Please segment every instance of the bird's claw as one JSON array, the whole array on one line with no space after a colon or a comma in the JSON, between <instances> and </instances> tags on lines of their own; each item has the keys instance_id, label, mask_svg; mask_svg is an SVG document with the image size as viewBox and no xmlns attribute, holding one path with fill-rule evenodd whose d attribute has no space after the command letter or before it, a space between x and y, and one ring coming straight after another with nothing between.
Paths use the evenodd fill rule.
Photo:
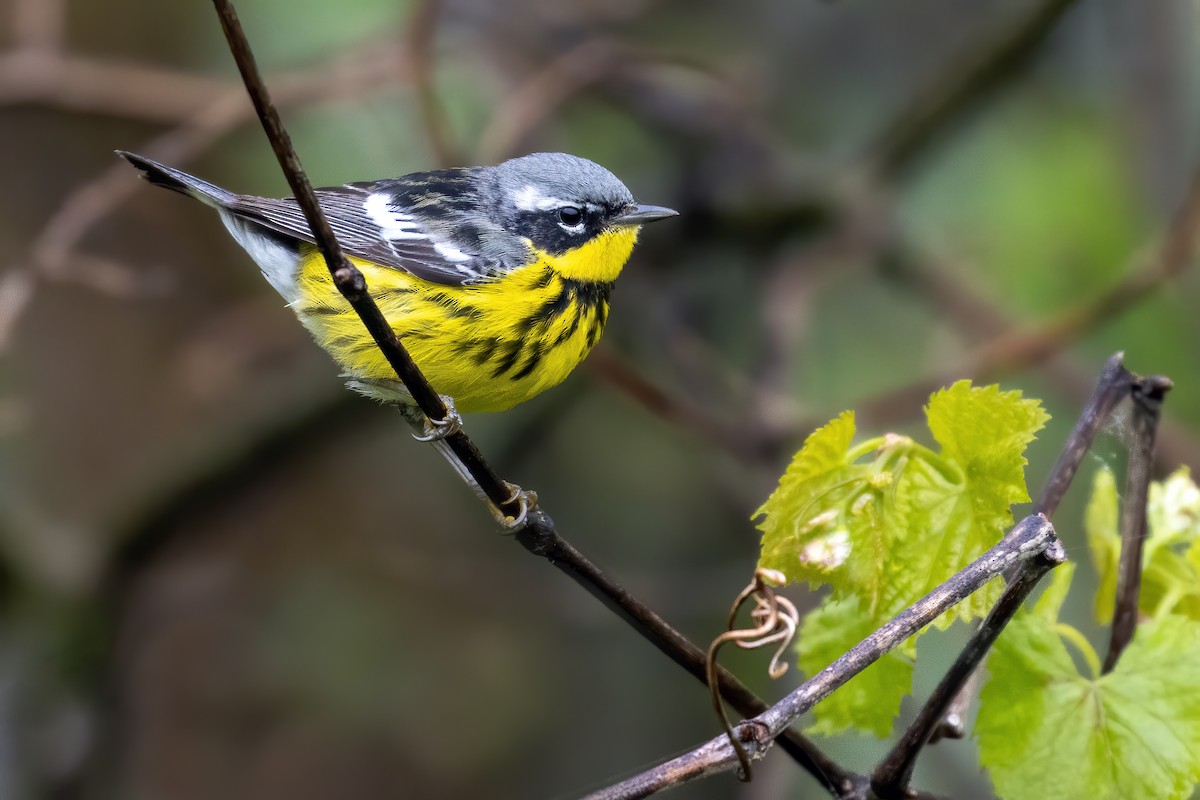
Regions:
<instances>
[{"instance_id":1,"label":"bird's claw","mask_svg":"<svg viewBox=\"0 0 1200 800\"><path fill-rule=\"evenodd\" d=\"M424 417L424 434L413 434L414 440L422 442L431 442L443 440L461 431L463 421L456 409L452 399L446 396L441 396L447 410L443 419L437 420L428 417Z\"/></svg>"},{"instance_id":2,"label":"bird's claw","mask_svg":"<svg viewBox=\"0 0 1200 800\"><path fill-rule=\"evenodd\" d=\"M513 534L518 532L524 528L528 522L529 514L537 508L537 492L525 490L514 484L505 481L505 485L513 492L503 505L508 506L516 503L519 509L515 516L506 514L500 507L491 506L493 514L504 529L506 533Z\"/></svg>"}]
</instances>

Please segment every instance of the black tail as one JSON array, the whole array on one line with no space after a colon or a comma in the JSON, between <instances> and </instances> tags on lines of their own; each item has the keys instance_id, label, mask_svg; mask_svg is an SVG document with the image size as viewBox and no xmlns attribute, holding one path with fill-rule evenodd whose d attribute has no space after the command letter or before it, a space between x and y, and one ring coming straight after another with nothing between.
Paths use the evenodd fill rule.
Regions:
<instances>
[{"instance_id":1,"label":"black tail","mask_svg":"<svg viewBox=\"0 0 1200 800\"><path fill-rule=\"evenodd\" d=\"M238 197L233 193L181 171L129 152L117 150L116 153L137 168L143 177L154 185L166 188L192 197L212 206L220 208L228 207Z\"/></svg>"}]
</instances>

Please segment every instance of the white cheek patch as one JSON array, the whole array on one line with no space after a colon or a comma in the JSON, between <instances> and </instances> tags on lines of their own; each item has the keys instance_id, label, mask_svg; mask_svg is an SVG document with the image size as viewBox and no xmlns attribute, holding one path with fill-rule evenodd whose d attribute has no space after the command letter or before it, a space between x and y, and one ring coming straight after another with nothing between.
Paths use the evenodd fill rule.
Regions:
<instances>
[{"instance_id":1,"label":"white cheek patch","mask_svg":"<svg viewBox=\"0 0 1200 800\"><path fill-rule=\"evenodd\" d=\"M394 211L389 205L391 199L390 195L383 193L375 193L368 196L363 205L364 210L368 217L379 227L381 236L391 241L407 239L424 239L428 238L422 230L418 221L410 215Z\"/></svg>"},{"instance_id":2,"label":"white cheek patch","mask_svg":"<svg viewBox=\"0 0 1200 800\"><path fill-rule=\"evenodd\" d=\"M513 193L512 198L514 205L519 209L525 211L546 211L572 204L571 202L556 197L543 195L535 185L527 185Z\"/></svg>"}]
</instances>

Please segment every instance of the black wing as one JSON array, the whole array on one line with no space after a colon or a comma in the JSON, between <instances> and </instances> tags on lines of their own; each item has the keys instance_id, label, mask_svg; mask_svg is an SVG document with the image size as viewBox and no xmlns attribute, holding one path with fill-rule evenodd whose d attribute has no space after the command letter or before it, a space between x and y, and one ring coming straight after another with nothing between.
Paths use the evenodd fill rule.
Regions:
<instances>
[{"instance_id":1,"label":"black wing","mask_svg":"<svg viewBox=\"0 0 1200 800\"><path fill-rule=\"evenodd\" d=\"M415 214L412 210L411 185L398 181L381 181L316 189L318 200L341 247L349 255L377 264L406 271L425 280L446 285L460 285L494 277L504 271L504 264L480 251L478 225L466 225L456 228L444 223L451 210L436 202L429 203L428 192L424 196L427 205ZM240 217L282 234L312 243L314 239L298 203L292 198L278 199L239 195L223 205Z\"/></svg>"}]
</instances>

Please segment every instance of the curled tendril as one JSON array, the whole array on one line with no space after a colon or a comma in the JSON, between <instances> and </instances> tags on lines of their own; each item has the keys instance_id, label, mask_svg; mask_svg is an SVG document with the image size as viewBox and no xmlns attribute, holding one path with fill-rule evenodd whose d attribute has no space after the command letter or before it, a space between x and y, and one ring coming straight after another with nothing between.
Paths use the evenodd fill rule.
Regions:
<instances>
[{"instance_id":1,"label":"curled tendril","mask_svg":"<svg viewBox=\"0 0 1200 800\"><path fill-rule=\"evenodd\" d=\"M726 642L734 642L743 649L751 649L779 643L768 665L768 674L775 680L785 673L788 666L779 659L794 637L799 619L798 611L788 599L775 593L770 585L786 583L786 578L778 571L760 568L755 573L753 580L739 593L731 607L726 631L715 638L708 649L706 664L706 676L714 708L740 763L739 778L744 781L752 780L750 758L734 730L721 700L717 675L717 656L720 649ZM754 606L750 613L754 626L750 628L735 629L736 617L743 606L752 598Z\"/></svg>"}]
</instances>

